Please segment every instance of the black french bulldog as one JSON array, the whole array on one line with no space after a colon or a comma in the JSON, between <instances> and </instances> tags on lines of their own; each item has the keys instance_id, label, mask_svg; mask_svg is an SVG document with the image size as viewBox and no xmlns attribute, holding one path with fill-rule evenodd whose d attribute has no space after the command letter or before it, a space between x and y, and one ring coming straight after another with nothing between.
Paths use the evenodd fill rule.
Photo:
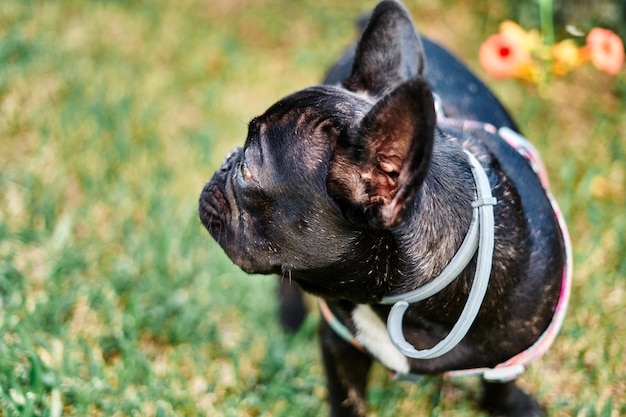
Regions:
<instances>
[{"instance_id":1,"label":"black french bulldog","mask_svg":"<svg viewBox=\"0 0 626 417\"><path fill-rule=\"evenodd\" d=\"M320 321L320 337L327 376L332 416L365 416L366 378L374 357L399 374L430 374L471 369L485 370L481 406L495 415L534 416L544 413L538 402L515 386L516 372L504 379L488 373L535 344L552 322L560 299L565 260L565 240L546 190L526 159L489 127L517 130L514 122L491 92L463 65L439 45L418 36L407 10L398 1L384 0L374 9L356 47L351 48L327 74L325 85L311 87L285 97L250 122L245 146L231 153L200 194L199 211L202 222L233 262L249 273L278 274L323 299L334 318ZM438 282L478 222L481 236L477 253L472 251L453 278L425 298L407 301L397 317L395 301ZM470 304L477 284L489 281L476 311L459 335L456 322L466 322L465 307ZM461 337L445 350L421 357L449 337ZM401 329L394 337L384 323ZM285 286L282 294L293 294L294 288ZM353 336L346 338L333 322ZM489 245L491 230L493 250L479 249ZM482 215L493 214L493 223Z\"/></svg>"}]
</instances>

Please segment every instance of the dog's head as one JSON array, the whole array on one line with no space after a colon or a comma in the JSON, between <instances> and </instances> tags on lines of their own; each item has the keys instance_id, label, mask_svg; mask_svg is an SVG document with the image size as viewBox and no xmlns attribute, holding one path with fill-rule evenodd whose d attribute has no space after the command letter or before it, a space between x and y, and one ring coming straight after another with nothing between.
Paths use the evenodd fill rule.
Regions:
<instances>
[{"instance_id":1,"label":"dog's head","mask_svg":"<svg viewBox=\"0 0 626 417\"><path fill-rule=\"evenodd\" d=\"M235 264L250 273L283 273L287 271L322 270L354 258L355 244L363 235L385 233L401 223L428 170L436 119L431 90L422 77L423 59L420 40L405 9L396 1L383 1L374 11L358 45L351 74L341 85L311 87L283 98L250 123L245 146L232 152L202 191L199 207L201 221Z\"/></svg>"}]
</instances>

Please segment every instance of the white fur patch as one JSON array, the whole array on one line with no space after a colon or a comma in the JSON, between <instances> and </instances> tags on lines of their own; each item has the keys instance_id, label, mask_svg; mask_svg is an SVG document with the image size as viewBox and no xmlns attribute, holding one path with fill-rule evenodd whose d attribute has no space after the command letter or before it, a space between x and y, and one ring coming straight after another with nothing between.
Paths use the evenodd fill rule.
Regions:
<instances>
[{"instance_id":1,"label":"white fur patch","mask_svg":"<svg viewBox=\"0 0 626 417\"><path fill-rule=\"evenodd\" d=\"M357 305L352 314L352 318L357 330L355 337L360 344L364 347L383 364L391 370L404 374L408 373L410 369L408 359L392 344L385 324L375 312L367 305Z\"/></svg>"}]
</instances>

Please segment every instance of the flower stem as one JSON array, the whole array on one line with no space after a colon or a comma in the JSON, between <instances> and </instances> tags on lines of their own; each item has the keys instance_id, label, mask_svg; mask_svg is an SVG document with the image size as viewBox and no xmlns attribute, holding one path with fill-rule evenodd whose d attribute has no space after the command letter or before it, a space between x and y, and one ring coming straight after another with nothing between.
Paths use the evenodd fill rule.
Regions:
<instances>
[{"instance_id":1,"label":"flower stem","mask_svg":"<svg viewBox=\"0 0 626 417\"><path fill-rule=\"evenodd\" d=\"M553 11L553 0L537 0L538 5L539 9L539 14L541 30L543 37L544 44L550 46L554 45L554 34Z\"/></svg>"}]
</instances>

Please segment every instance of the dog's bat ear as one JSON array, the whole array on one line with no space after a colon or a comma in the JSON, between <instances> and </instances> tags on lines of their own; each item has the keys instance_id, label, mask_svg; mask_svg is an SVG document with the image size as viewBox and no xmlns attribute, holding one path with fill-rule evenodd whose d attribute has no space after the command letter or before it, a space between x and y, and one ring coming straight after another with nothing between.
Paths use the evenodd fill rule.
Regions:
<instances>
[{"instance_id":1,"label":"dog's bat ear","mask_svg":"<svg viewBox=\"0 0 626 417\"><path fill-rule=\"evenodd\" d=\"M329 193L337 203L348 220L358 225L366 225L378 229L386 229L396 226L402 219L405 210L409 208L428 171L433 146L436 117L432 93L427 83L423 79L415 78L403 83L376 103L364 117L358 127L339 140L331 162L327 183Z\"/></svg>"},{"instance_id":2,"label":"dog's bat ear","mask_svg":"<svg viewBox=\"0 0 626 417\"><path fill-rule=\"evenodd\" d=\"M351 74L343 83L344 87L353 92L364 92L375 97L380 97L404 81L422 74L424 69L424 57L422 44L408 12L400 2L393 0L386 0L379 3L374 10L357 46Z\"/></svg>"}]
</instances>

